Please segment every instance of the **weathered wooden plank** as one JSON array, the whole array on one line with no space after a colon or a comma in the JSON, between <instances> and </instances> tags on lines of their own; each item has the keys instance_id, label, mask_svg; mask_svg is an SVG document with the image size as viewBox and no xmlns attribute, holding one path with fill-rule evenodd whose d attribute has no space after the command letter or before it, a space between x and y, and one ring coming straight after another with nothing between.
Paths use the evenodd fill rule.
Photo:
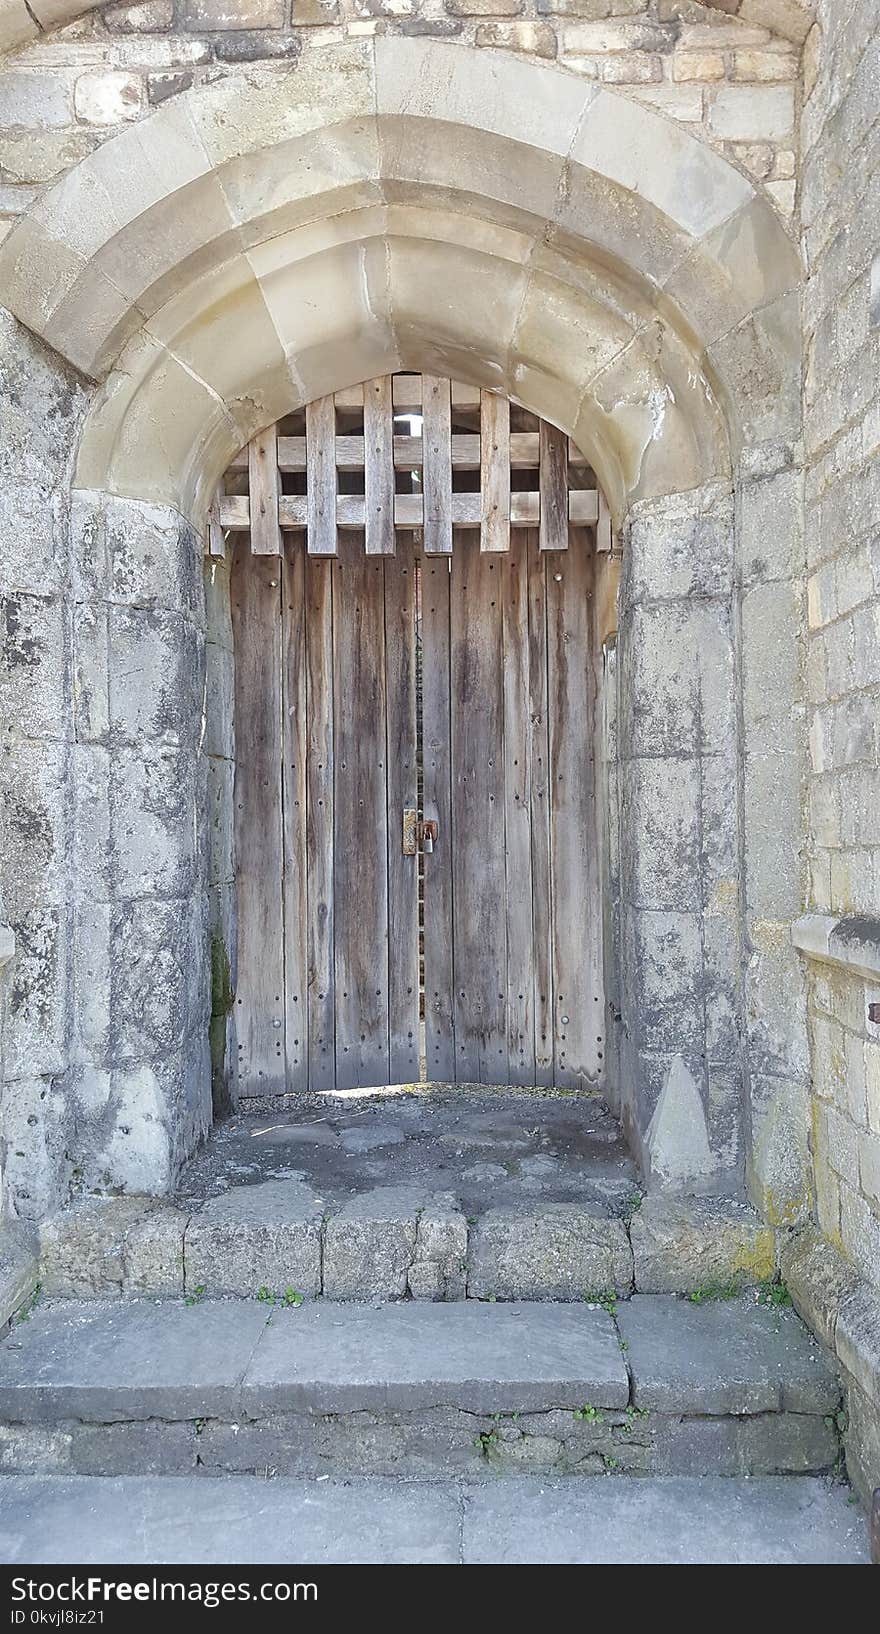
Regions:
<instances>
[{"instance_id":1,"label":"weathered wooden plank","mask_svg":"<svg viewBox=\"0 0 880 1634\"><path fill-rule=\"evenodd\" d=\"M212 559L224 559L226 554L225 539L221 524L220 507L221 495L219 489L215 494L208 512L206 524L206 555Z\"/></svg>"},{"instance_id":2,"label":"weathered wooden plank","mask_svg":"<svg viewBox=\"0 0 880 1634\"><path fill-rule=\"evenodd\" d=\"M510 406L507 397L483 390L481 394L481 510L481 550L485 552L504 552L510 548L510 511L511 493L510 470Z\"/></svg>"},{"instance_id":3,"label":"weathered wooden plank","mask_svg":"<svg viewBox=\"0 0 880 1634\"><path fill-rule=\"evenodd\" d=\"M451 405L449 380L425 374L422 379L423 413L423 457L422 478L424 515L423 528L423 547L426 555L444 555L452 552L452 526Z\"/></svg>"},{"instance_id":4,"label":"weathered wooden plank","mask_svg":"<svg viewBox=\"0 0 880 1634\"><path fill-rule=\"evenodd\" d=\"M308 1015L309 1083L311 1092L335 1089L334 878L334 720L333 697L333 562L308 556L305 567L307 635L307 744L306 795L307 799Z\"/></svg>"},{"instance_id":5,"label":"weathered wooden plank","mask_svg":"<svg viewBox=\"0 0 880 1634\"><path fill-rule=\"evenodd\" d=\"M547 562L548 638L548 687L550 707L550 748L552 911L555 986L554 1001L554 1077L557 1087L588 1087L599 1078L603 1052L603 1005L599 963L601 935L598 907L598 865L594 797L595 686L591 653L592 595L592 558L585 548L578 548Z\"/></svg>"},{"instance_id":6,"label":"weathered wooden plank","mask_svg":"<svg viewBox=\"0 0 880 1634\"><path fill-rule=\"evenodd\" d=\"M419 1030L418 857L402 854L402 815L404 808L417 809L418 789L416 695L416 580L413 538L402 532L395 557L384 563L387 720L388 899L388 979L390 1079L394 1084L419 1080Z\"/></svg>"},{"instance_id":7,"label":"weathered wooden plank","mask_svg":"<svg viewBox=\"0 0 880 1634\"><path fill-rule=\"evenodd\" d=\"M386 682L384 636L384 562L365 555L362 538L343 538L334 568L334 653L335 829L334 868L336 1028L336 1084L338 1089L380 1085L389 1082L388 925Z\"/></svg>"},{"instance_id":8,"label":"weathered wooden plank","mask_svg":"<svg viewBox=\"0 0 880 1634\"><path fill-rule=\"evenodd\" d=\"M308 926L307 761L308 757L306 559L303 541L288 541L282 561L282 686L281 690L282 718L283 905L286 1086L288 1092L306 1092L309 1086L308 1017Z\"/></svg>"},{"instance_id":9,"label":"weathered wooden plank","mask_svg":"<svg viewBox=\"0 0 880 1634\"><path fill-rule=\"evenodd\" d=\"M507 1007L508 1082L522 1086L534 1086L536 1081L535 1058L535 983L532 898L531 779L532 738L529 628L528 535L520 531L513 535L509 554L500 564L503 577L503 636L504 840L507 965L506 997Z\"/></svg>"},{"instance_id":10,"label":"weathered wooden plank","mask_svg":"<svg viewBox=\"0 0 880 1634\"><path fill-rule=\"evenodd\" d=\"M452 561L450 610L452 725L452 844L454 873L453 928L456 1081L504 1084L508 1074L507 1005L507 928L505 902L504 818L505 814L503 725L502 562L480 551L477 537L458 534Z\"/></svg>"},{"instance_id":11,"label":"weathered wooden plank","mask_svg":"<svg viewBox=\"0 0 880 1634\"><path fill-rule=\"evenodd\" d=\"M540 503L538 491L513 491L510 498L510 525L518 527L536 527L539 519ZM481 494L474 492L455 492L451 497L453 527L479 528L481 522ZM394 503L394 525L399 528L416 529L422 526L424 510L422 494L395 494ZM365 504L364 495L338 495L336 502L337 527L363 531L365 522ZM279 503L280 524L283 529L306 529L308 520L308 501L305 495L282 494ZM572 523L579 525L595 524L598 514L598 496L595 490L573 490L569 496L569 515ZM224 528L231 530L246 530L249 525L249 506L247 496L226 496L221 500L221 521Z\"/></svg>"},{"instance_id":12,"label":"weathered wooden plank","mask_svg":"<svg viewBox=\"0 0 880 1634\"><path fill-rule=\"evenodd\" d=\"M423 810L425 818L439 823L439 837L432 853L424 858L424 975L427 1078L432 1082L454 1082L456 1076L454 1030L452 926L453 920L453 838L451 796L450 603L450 565L448 559L422 558L420 575L422 699Z\"/></svg>"},{"instance_id":13,"label":"weathered wooden plank","mask_svg":"<svg viewBox=\"0 0 880 1634\"><path fill-rule=\"evenodd\" d=\"M277 459L277 439L276 426L272 425L250 441L248 448L249 491L251 550L256 555L281 556L282 545L279 515L280 480Z\"/></svg>"},{"instance_id":14,"label":"weathered wooden plank","mask_svg":"<svg viewBox=\"0 0 880 1634\"><path fill-rule=\"evenodd\" d=\"M539 537L541 551L559 551L567 549L569 512L568 499L567 455L568 438L563 433L543 419L540 423L540 471L539 475L540 507Z\"/></svg>"},{"instance_id":15,"label":"weathered wooden plank","mask_svg":"<svg viewBox=\"0 0 880 1634\"><path fill-rule=\"evenodd\" d=\"M364 386L364 469L365 491L365 547L367 555L393 555L395 550L394 501L393 419L391 377L385 376L368 381Z\"/></svg>"},{"instance_id":16,"label":"weathered wooden plank","mask_svg":"<svg viewBox=\"0 0 880 1634\"><path fill-rule=\"evenodd\" d=\"M546 575L553 565L540 551L537 528L526 535L528 559L528 621L531 745L530 765L531 849L535 1026L535 1060L536 1084L547 1087L553 1084L554 1052L553 954L550 836L549 740L547 682Z\"/></svg>"},{"instance_id":17,"label":"weathered wooden plank","mask_svg":"<svg viewBox=\"0 0 880 1634\"><path fill-rule=\"evenodd\" d=\"M280 884L283 862L281 787L281 600L279 563L270 557L252 556L246 539L236 543L231 582L231 598L235 656L236 766L235 773L235 841L237 864L238 947L235 1013L237 1091L241 1097L285 1092L284 979L283 923Z\"/></svg>"},{"instance_id":18,"label":"weathered wooden plank","mask_svg":"<svg viewBox=\"0 0 880 1634\"><path fill-rule=\"evenodd\" d=\"M307 500L306 515L308 535L308 554L316 556L334 556L337 550L337 483L335 457L335 404L332 396L325 396L306 406L307 474Z\"/></svg>"}]
</instances>

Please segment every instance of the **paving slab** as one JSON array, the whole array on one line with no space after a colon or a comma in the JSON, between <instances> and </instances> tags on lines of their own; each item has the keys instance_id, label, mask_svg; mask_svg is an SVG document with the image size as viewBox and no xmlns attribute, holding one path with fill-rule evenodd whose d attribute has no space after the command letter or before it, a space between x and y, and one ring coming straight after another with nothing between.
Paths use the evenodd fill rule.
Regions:
<instances>
[{"instance_id":1,"label":"paving slab","mask_svg":"<svg viewBox=\"0 0 880 1634\"><path fill-rule=\"evenodd\" d=\"M805 1477L771 1477L742 1480L719 1477L637 1479L624 1477L590 1481L509 1480L490 1487L473 1488L466 1494L463 1527L463 1552L466 1563L486 1564L867 1564L867 1528L863 1511L852 1502L847 1488Z\"/></svg>"},{"instance_id":2,"label":"paving slab","mask_svg":"<svg viewBox=\"0 0 880 1634\"><path fill-rule=\"evenodd\" d=\"M245 1564L417 1563L520 1564L867 1564L866 1519L845 1488L820 1480L801 1478L728 1479L704 1478L565 1480L522 1478L482 1486L377 1480L346 1483L300 1479L0 1476L0 1559L9 1564L228 1564L230 1539L235 1539L235 1560Z\"/></svg>"},{"instance_id":3,"label":"paving slab","mask_svg":"<svg viewBox=\"0 0 880 1634\"><path fill-rule=\"evenodd\" d=\"M460 1500L455 1488L390 1482L333 1483L293 1480L130 1477L0 1478L0 1559L12 1563L228 1564L230 1558L242 1564L451 1564L459 1560Z\"/></svg>"},{"instance_id":4,"label":"paving slab","mask_svg":"<svg viewBox=\"0 0 880 1634\"><path fill-rule=\"evenodd\" d=\"M143 1300L123 1303L66 1301L38 1308L28 1322L18 1325L0 1349L0 1420L46 1423L65 1418L103 1422L152 1417L174 1419L226 1414L236 1410L241 1380L269 1317L266 1307L255 1302L206 1302L188 1306L181 1302Z\"/></svg>"},{"instance_id":5,"label":"paving slab","mask_svg":"<svg viewBox=\"0 0 880 1634\"><path fill-rule=\"evenodd\" d=\"M405 1303L366 1307L320 1303L276 1312L257 1346L243 1385L242 1404L249 1416L306 1408L319 1413L391 1408L403 1411L422 1407L455 1406L478 1412L537 1410L546 1406L577 1407L586 1402L609 1408L627 1405L629 1390L628 1376L612 1320L604 1311L589 1307L467 1302L448 1304Z\"/></svg>"},{"instance_id":6,"label":"paving slab","mask_svg":"<svg viewBox=\"0 0 880 1634\"><path fill-rule=\"evenodd\" d=\"M633 1382L633 1397L636 1407L690 1415L756 1413L780 1411L821 1414L834 1412L840 1401L840 1384L827 1358L793 1310L760 1305L752 1298L710 1301L700 1305L672 1295L638 1295L617 1307L617 1319Z\"/></svg>"}]
</instances>

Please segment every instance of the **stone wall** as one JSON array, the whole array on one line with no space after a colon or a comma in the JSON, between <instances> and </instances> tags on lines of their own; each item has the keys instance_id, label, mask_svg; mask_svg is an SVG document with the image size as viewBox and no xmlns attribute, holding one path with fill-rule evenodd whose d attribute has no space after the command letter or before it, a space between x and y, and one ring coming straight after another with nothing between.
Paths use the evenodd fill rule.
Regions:
<instances>
[{"instance_id":1,"label":"stone wall","mask_svg":"<svg viewBox=\"0 0 880 1634\"><path fill-rule=\"evenodd\" d=\"M810 903L819 920L801 931L810 965L810 1032L813 1074L813 1148L818 1219L827 1237L840 1246L874 1285L880 1288L880 1020L869 1021L868 1006L880 999L880 299L880 127L877 92L880 10L875 0L822 0L822 49L811 55L803 122L803 248L809 271L804 300L806 351L805 407L809 737ZM854 914L862 919L855 938L833 928Z\"/></svg>"},{"instance_id":2,"label":"stone wall","mask_svg":"<svg viewBox=\"0 0 880 1634\"><path fill-rule=\"evenodd\" d=\"M768 12L769 28L687 0L143 0L143 4L107 6L0 61L0 232L49 184L121 127L147 116L154 107L196 84L215 79L244 62L277 60L287 70L305 50L336 40L385 32L443 37L559 61L576 74L602 82L686 125L755 180L787 220L795 207L799 47L772 28L780 20ZM783 8L797 9L793 0L777 0Z\"/></svg>"}]
</instances>

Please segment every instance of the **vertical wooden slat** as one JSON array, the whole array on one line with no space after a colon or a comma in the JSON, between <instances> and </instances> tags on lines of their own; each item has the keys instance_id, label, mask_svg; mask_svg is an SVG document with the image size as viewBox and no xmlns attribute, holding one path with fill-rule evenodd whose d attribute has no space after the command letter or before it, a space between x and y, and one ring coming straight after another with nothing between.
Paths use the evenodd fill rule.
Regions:
<instances>
[{"instance_id":1,"label":"vertical wooden slat","mask_svg":"<svg viewBox=\"0 0 880 1634\"><path fill-rule=\"evenodd\" d=\"M281 667L280 565L270 557L252 557L245 537L236 545L231 584L231 595L235 656L236 767L235 772L235 840L237 864L238 953L235 1010L237 1090L241 1096L283 1093L285 1088L283 928L280 884L283 862L281 810Z\"/></svg>"},{"instance_id":2,"label":"vertical wooden slat","mask_svg":"<svg viewBox=\"0 0 880 1634\"><path fill-rule=\"evenodd\" d=\"M308 1091L308 936L307 768L308 748L307 687L307 626L305 588L306 559L303 539L288 539L282 561L282 755L284 967L286 1080L288 1093Z\"/></svg>"},{"instance_id":3,"label":"vertical wooden slat","mask_svg":"<svg viewBox=\"0 0 880 1634\"><path fill-rule=\"evenodd\" d=\"M559 1087L588 1088L600 1076L604 1009L600 979L600 936L598 912L598 863L594 803L594 729L595 689L591 645L592 558L580 533L578 547L547 562L548 630L548 686L550 706L550 753L552 901L555 988L554 999L555 1084Z\"/></svg>"},{"instance_id":4,"label":"vertical wooden slat","mask_svg":"<svg viewBox=\"0 0 880 1634\"><path fill-rule=\"evenodd\" d=\"M307 797L308 1015L309 1085L311 1092L335 1089L334 962L334 748L333 725L333 589L332 562L308 557L305 568L308 631L307 652L307 746L306 791Z\"/></svg>"},{"instance_id":5,"label":"vertical wooden slat","mask_svg":"<svg viewBox=\"0 0 880 1634\"><path fill-rule=\"evenodd\" d=\"M432 854L425 857L424 910L424 970L427 1079L440 1082L455 1082L455 1053L453 987L453 876L454 864L451 802L450 575L448 559L425 558L421 565L420 590L421 620L423 801L425 818L439 822L439 839Z\"/></svg>"},{"instance_id":6,"label":"vertical wooden slat","mask_svg":"<svg viewBox=\"0 0 880 1634\"><path fill-rule=\"evenodd\" d=\"M511 541L510 554L500 565L503 576L503 620L504 798L505 802L504 853L506 870L508 1082L526 1087L535 1085L535 1005L531 817L531 757L532 753L528 583L528 538L518 529Z\"/></svg>"},{"instance_id":7,"label":"vertical wooden slat","mask_svg":"<svg viewBox=\"0 0 880 1634\"><path fill-rule=\"evenodd\" d=\"M280 556L283 550L278 507L280 491L277 446L277 427L273 425L251 440L248 446L248 459L251 549L255 555Z\"/></svg>"},{"instance_id":8,"label":"vertical wooden slat","mask_svg":"<svg viewBox=\"0 0 880 1634\"><path fill-rule=\"evenodd\" d=\"M539 539L541 551L560 551L568 548L568 497L567 464L568 439L566 435L542 419L539 434L539 455L540 461L539 482L540 504Z\"/></svg>"},{"instance_id":9,"label":"vertical wooden slat","mask_svg":"<svg viewBox=\"0 0 880 1634\"><path fill-rule=\"evenodd\" d=\"M509 399L483 389L480 394L481 515L481 530L480 547L483 552L502 552L510 549L510 422Z\"/></svg>"},{"instance_id":10,"label":"vertical wooden slat","mask_svg":"<svg viewBox=\"0 0 880 1634\"><path fill-rule=\"evenodd\" d=\"M604 494L600 488L598 496L598 520L596 532L596 548L598 553L606 553L612 550L611 514Z\"/></svg>"},{"instance_id":11,"label":"vertical wooden slat","mask_svg":"<svg viewBox=\"0 0 880 1634\"><path fill-rule=\"evenodd\" d=\"M335 556L337 549L336 503L337 483L335 456L335 405L333 396L326 396L306 405L307 512L307 552L313 556Z\"/></svg>"},{"instance_id":12,"label":"vertical wooden slat","mask_svg":"<svg viewBox=\"0 0 880 1634\"><path fill-rule=\"evenodd\" d=\"M334 565L334 656L335 826L334 867L336 1032L336 1084L338 1089L383 1085L389 1082L388 937L388 857L386 763L386 682L384 636L384 562L366 557L362 536L348 533L340 541L340 553Z\"/></svg>"},{"instance_id":13,"label":"vertical wooden slat","mask_svg":"<svg viewBox=\"0 0 880 1634\"><path fill-rule=\"evenodd\" d=\"M395 550L394 505L393 418L391 376L383 376L364 383L364 423L365 547L367 555L393 555Z\"/></svg>"},{"instance_id":14,"label":"vertical wooden slat","mask_svg":"<svg viewBox=\"0 0 880 1634\"><path fill-rule=\"evenodd\" d=\"M423 544L426 555L448 555L452 550L451 400L449 380L425 374L422 378L423 417L423 465L422 469L424 516Z\"/></svg>"},{"instance_id":15,"label":"vertical wooden slat","mask_svg":"<svg viewBox=\"0 0 880 1634\"><path fill-rule=\"evenodd\" d=\"M213 559L224 559L226 554L225 538L220 521L220 502L221 490L218 489L210 506L207 519L206 548L206 554Z\"/></svg>"},{"instance_id":16,"label":"vertical wooden slat","mask_svg":"<svg viewBox=\"0 0 880 1634\"><path fill-rule=\"evenodd\" d=\"M505 1084L508 1073L506 984L507 974L504 838L505 801L503 732L502 563L480 552L477 535L458 530L452 561L450 615L452 710L452 854L454 873L453 936L456 1081Z\"/></svg>"},{"instance_id":17,"label":"vertical wooden slat","mask_svg":"<svg viewBox=\"0 0 880 1634\"><path fill-rule=\"evenodd\" d=\"M536 1084L547 1087L553 1084L554 1064L553 937L552 932L548 703L547 688L547 636L546 573L552 570L552 561L540 553L538 529L526 532L528 560L530 718L531 722L531 857L533 918L533 951L535 982L535 1026Z\"/></svg>"},{"instance_id":18,"label":"vertical wooden slat","mask_svg":"<svg viewBox=\"0 0 880 1634\"><path fill-rule=\"evenodd\" d=\"M418 858L402 854L402 814L405 807L416 810L418 791L416 698L416 594L413 537L404 531L398 541L396 555L384 563L387 715L388 903L388 977L390 1056L390 1082L417 1082L419 1075Z\"/></svg>"}]
</instances>

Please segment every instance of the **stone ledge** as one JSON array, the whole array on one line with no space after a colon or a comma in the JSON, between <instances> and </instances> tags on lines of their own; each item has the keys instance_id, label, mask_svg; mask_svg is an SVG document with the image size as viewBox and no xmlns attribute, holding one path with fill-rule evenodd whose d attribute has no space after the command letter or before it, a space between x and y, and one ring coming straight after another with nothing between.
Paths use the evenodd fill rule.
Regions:
<instances>
[{"instance_id":1,"label":"stone ledge","mask_svg":"<svg viewBox=\"0 0 880 1634\"><path fill-rule=\"evenodd\" d=\"M640 1293L693 1293L716 1284L738 1283L744 1287L773 1278L775 1270L775 1234L748 1204L737 1199L681 1197L657 1193L648 1195L630 1222L630 1236L633 1252L635 1289Z\"/></svg>"},{"instance_id":2,"label":"stone ledge","mask_svg":"<svg viewBox=\"0 0 880 1634\"><path fill-rule=\"evenodd\" d=\"M830 963L848 971L853 975L871 981L880 981L880 919L867 916L852 916L844 918L818 914L807 914L798 919L792 926L791 937L794 946L807 958L817 962Z\"/></svg>"},{"instance_id":3,"label":"stone ledge","mask_svg":"<svg viewBox=\"0 0 880 1634\"><path fill-rule=\"evenodd\" d=\"M781 1267L796 1309L810 1328L819 1335L836 1356L842 1370L848 1422L844 1437L848 1473L863 1499L869 1503L872 1491L880 1485L880 1292L865 1282L846 1258L814 1228L808 1228L790 1239L781 1252Z\"/></svg>"}]
</instances>

